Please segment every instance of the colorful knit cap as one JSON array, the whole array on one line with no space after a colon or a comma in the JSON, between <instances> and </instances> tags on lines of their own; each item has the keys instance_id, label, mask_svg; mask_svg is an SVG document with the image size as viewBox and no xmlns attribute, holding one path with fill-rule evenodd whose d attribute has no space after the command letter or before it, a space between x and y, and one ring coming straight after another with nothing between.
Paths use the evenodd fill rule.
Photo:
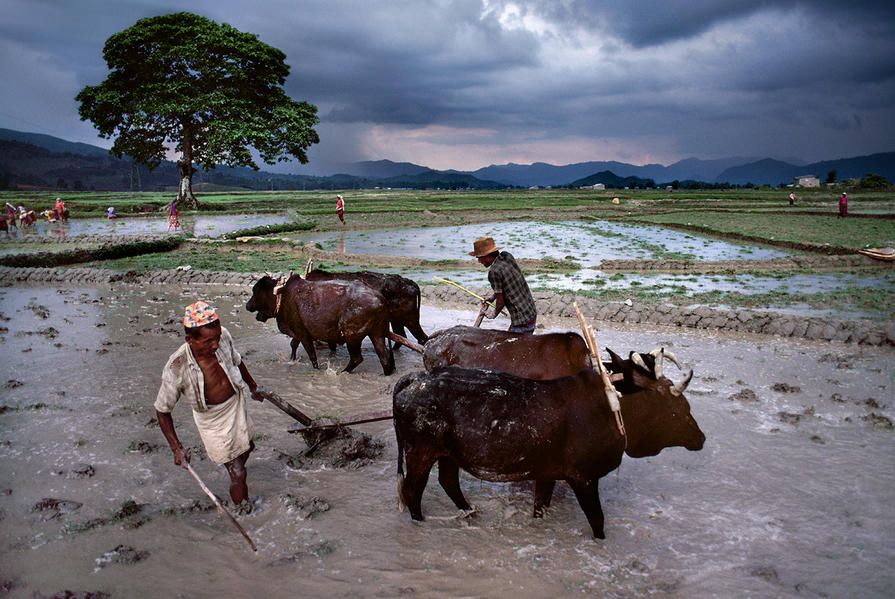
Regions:
<instances>
[{"instance_id":1,"label":"colorful knit cap","mask_svg":"<svg viewBox=\"0 0 895 599\"><path fill-rule=\"evenodd\" d=\"M217 321L219 318L214 307L203 301L198 301L186 307L183 322L184 327L189 328L194 328L203 326Z\"/></svg>"}]
</instances>

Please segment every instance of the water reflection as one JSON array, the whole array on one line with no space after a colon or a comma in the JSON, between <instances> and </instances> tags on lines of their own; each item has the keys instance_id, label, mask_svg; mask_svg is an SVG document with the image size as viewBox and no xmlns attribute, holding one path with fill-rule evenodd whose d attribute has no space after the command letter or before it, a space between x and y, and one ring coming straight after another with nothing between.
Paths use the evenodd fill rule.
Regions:
<instances>
[{"instance_id":1,"label":"water reflection","mask_svg":"<svg viewBox=\"0 0 895 599\"><path fill-rule=\"evenodd\" d=\"M22 230L16 229L8 234L9 239L21 239L34 236L64 238L70 236L103 236L112 235L119 236L162 235L175 232L169 228L167 216L152 217L119 215L116 219L99 218L77 219L62 223L39 222L29 229ZM181 233L190 233L199 237L218 237L232 231L266 225L271 225L289 222L289 217L284 214L267 214L263 215L226 215L198 216L192 215L182 216L179 220Z\"/></svg>"}]
</instances>

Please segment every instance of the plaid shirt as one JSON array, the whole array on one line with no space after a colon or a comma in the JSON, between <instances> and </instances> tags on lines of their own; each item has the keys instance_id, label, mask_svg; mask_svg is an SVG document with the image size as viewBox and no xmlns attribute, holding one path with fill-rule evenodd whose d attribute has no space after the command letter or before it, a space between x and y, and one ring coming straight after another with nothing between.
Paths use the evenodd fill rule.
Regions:
<instances>
[{"instance_id":1,"label":"plaid shirt","mask_svg":"<svg viewBox=\"0 0 895 599\"><path fill-rule=\"evenodd\" d=\"M537 313L533 297L522 272L510 252L502 251L489 268L488 278L494 292L503 294L506 307L510 315L512 326L527 325L536 319Z\"/></svg>"}]
</instances>

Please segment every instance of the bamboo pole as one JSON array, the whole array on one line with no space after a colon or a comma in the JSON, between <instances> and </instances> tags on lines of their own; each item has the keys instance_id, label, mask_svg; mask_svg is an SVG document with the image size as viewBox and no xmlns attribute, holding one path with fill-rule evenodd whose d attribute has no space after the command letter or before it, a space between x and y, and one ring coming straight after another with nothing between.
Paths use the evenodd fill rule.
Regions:
<instances>
[{"instance_id":1,"label":"bamboo pole","mask_svg":"<svg viewBox=\"0 0 895 599\"><path fill-rule=\"evenodd\" d=\"M257 551L257 547L244 529L235 519L230 512L225 509L218 499L207 486L184 457L183 464L186 469L195 479L201 488L212 501L220 513L226 517L248 542L253 551Z\"/></svg>"},{"instance_id":2,"label":"bamboo pole","mask_svg":"<svg viewBox=\"0 0 895 599\"><path fill-rule=\"evenodd\" d=\"M619 392L615 388L602 362L599 352L599 347L596 341L596 336L593 327L587 324L583 314L576 301L573 304L583 335L586 344L589 350L596 369L603 383L605 393L611 409L614 415L620 433L624 437L626 433L620 410Z\"/></svg>"}]
</instances>

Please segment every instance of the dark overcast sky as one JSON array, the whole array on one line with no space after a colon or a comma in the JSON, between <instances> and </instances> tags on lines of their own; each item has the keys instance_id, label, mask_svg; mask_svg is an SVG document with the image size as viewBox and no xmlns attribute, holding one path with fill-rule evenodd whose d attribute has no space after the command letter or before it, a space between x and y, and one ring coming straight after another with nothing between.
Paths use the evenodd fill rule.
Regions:
<instances>
[{"instance_id":1,"label":"dark overcast sky","mask_svg":"<svg viewBox=\"0 0 895 599\"><path fill-rule=\"evenodd\" d=\"M813 161L895 150L895 1L838 0L552 0L507 2L499 0L255 0L251 2L232 0L0 0L0 127L44 133L108 147L111 142L98 139L91 124L80 122L74 97L84 85L100 83L108 72L100 54L106 38L141 18L188 10L252 33L285 52L292 71L286 86L290 96L319 106L321 143L311 151L312 165L381 158L419 163L435 168L471 170L489 164L545 162L557 164L596 160L667 164L683 158L774 157Z\"/></svg>"}]
</instances>

